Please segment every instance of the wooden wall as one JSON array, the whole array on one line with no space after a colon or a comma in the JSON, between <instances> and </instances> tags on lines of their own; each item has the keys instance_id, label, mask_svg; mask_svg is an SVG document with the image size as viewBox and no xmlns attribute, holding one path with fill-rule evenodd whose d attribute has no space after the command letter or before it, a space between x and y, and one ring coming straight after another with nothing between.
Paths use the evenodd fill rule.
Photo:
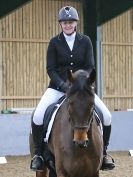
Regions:
<instances>
[{"instance_id":1,"label":"wooden wall","mask_svg":"<svg viewBox=\"0 0 133 177\"><path fill-rule=\"evenodd\" d=\"M41 96L46 88L48 84L48 77L46 73L46 54L47 48L50 38L54 36L59 33L60 29L57 18L58 14L58 10L63 6L67 5L71 5L78 9L80 18L79 27L79 31L83 31L83 20L82 3L77 0L62 0L58 1L54 0L33 0L33 1L18 9L12 13L6 16L0 20L0 109L5 109L15 107L35 107Z\"/></svg>"},{"instance_id":2,"label":"wooden wall","mask_svg":"<svg viewBox=\"0 0 133 177\"><path fill-rule=\"evenodd\" d=\"M102 47L103 79L103 99L104 101L108 106L110 110L124 110L133 108L133 8L125 13L113 19L107 23L102 26Z\"/></svg>"}]
</instances>

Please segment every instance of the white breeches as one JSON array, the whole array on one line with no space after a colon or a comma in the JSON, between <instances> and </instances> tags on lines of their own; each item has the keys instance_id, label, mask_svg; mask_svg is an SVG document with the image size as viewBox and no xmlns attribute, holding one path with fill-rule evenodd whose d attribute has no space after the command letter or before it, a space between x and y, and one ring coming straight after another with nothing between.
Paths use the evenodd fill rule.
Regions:
<instances>
[{"instance_id":1,"label":"white breeches","mask_svg":"<svg viewBox=\"0 0 133 177\"><path fill-rule=\"evenodd\" d=\"M64 93L51 88L47 88L47 89L41 99L37 107L36 108L35 113L34 111L33 122L37 125L41 125L43 124L43 120L45 112L48 107L48 106L57 101L64 95Z\"/></svg>"},{"instance_id":2,"label":"white breeches","mask_svg":"<svg viewBox=\"0 0 133 177\"><path fill-rule=\"evenodd\" d=\"M95 94L95 105L97 105L97 106L101 111L103 115L103 123L106 127L107 126L111 125L111 119L112 117L110 112L106 106L99 97Z\"/></svg>"},{"instance_id":3,"label":"white breeches","mask_svg":"<svg viewBox=\"0 0 133 177\"><path fill-rule=\"evenodd\" d=\"M33 122L37 125L41 125L43 124L43 120L45 112L48 107L48 106L57 101L64 95L64 93L51 88L47 88L47 89L41 99L37 107L36 108L35 113L34 111ZM104 123L105 126L107 126L111 124L111 115L109 111L105 105L99 97L95 94L95 103L97 106L101 111L103 115Z\"/></svg>"}]
</instances>

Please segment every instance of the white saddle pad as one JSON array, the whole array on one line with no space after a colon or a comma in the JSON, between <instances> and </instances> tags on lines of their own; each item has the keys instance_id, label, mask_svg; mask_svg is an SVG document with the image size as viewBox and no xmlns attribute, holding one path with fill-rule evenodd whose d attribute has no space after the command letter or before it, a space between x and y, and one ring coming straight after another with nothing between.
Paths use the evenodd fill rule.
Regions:
<instances>
[{"instance_id":1,"label":"white saddle pad","mask_svg":"<svg viewBox=\"0 0 133 177\"><path fill-rule=\"evenodd\" d=\"M44 142L48 142L49 138L53 125L55 118L57 112L64 101L65 99L59 104L56 104L57 107L53 114L49 123L46 135L45 139L44 137Z\"/></svg>"}]
</instances>

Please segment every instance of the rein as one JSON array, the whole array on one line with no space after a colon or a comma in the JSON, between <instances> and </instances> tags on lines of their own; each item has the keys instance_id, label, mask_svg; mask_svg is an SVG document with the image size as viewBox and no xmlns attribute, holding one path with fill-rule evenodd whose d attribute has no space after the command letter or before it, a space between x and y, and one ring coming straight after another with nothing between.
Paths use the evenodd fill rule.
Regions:
<instances>
[{"instance_id":1,"label":"rein","mask_svg":"<svg viewBox=\"0 0 133 177\"><path fill-rule=\"evenodd\" d=\"M89 130L93 121L94 115L94 108L93 106L90 117L89 126L88 130Z\"/></svg>"}]
</instances>

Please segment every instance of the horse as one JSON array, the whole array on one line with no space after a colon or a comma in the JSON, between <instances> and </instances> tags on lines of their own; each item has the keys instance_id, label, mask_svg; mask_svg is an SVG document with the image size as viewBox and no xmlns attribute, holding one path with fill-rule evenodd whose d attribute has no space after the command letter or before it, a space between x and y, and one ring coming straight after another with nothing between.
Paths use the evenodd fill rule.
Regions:
<instances>
[{"instance_id":1,"label":"horse","mask_svg":"<svg viewBox=\"0 0 133 177\"><path fill-rule=\"evenodd\" d=\"M66 99L60 108L56 116L52 132L51 133L51 137L48 145L50 150L54 154L55 160L57 177L99 177L99 172L101 165L103 157L103 141L101 128L97 121L95 117L94 108L95 104L94 103L95 92L93 84L95 81L96 75L95 70L89 71L79 70L74 73L68 72L68 79L70 87L66 95Z\"/></svg>"},{"instance_id":2,"label":"horse","mask_svg":"<svg viewBox=\"0 0 133 177\"><path fill-rule=\"evenodd\" d=\"M94 83L96 78L96 74L95 69L88 71L83 70L79 70L73 73L68 71L68 76L69 88L66 94L66 98L59 109L56 116L50 137L48 145L49 149L54 156L55 160L56 173L57 177L99 177L99 171L101 167L102 163L103 155L103 141L101 125L100 124L96 117L95 110L95 105L94 101L95 93ZM42 176L36 175L38 177L43 177L47 175L43 173Z\"/></svg>"}]
</instances>

